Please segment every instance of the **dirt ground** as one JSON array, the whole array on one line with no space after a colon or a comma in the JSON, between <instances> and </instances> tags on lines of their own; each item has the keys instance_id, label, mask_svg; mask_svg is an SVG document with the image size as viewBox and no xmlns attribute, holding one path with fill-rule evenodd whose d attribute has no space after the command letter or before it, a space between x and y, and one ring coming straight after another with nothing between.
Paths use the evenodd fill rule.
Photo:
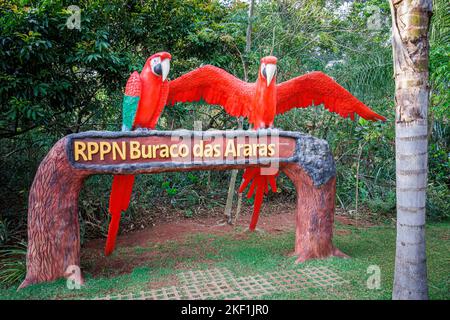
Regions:
<instances>
[{"instance_id":1,"label":"dirt ground","mask_svg":"<svg viewBox=\"0 0 450 320\"><path fill-rule=\"evenodd\" d=\"M248 207L244 210L233 225L226 224L219 212L212 212L209 217L198 217L186 218L179 212L175 212L171 220L154 223L154 226L140 230L131 232L118 236L117 247L144 246L150 243L162 243L169 240L176 241L183 240L187 235L200 233L213 234L224 234L229 233L238 227L248 227L250 221L251 213ZM295 228L295 215L294 217L295 204L285 203L282 213L277 212L278 205L265 205L265 210L261 215L258 224L258 228L264 232L273 233L290 230ZM103 249L105 239L95 239L87 242L83 248L96 249Z\"/></svg>"},{"instance_id":2,"label":"dirt ground","mask_svg":"<svg viewBox=\"0 0 450 320\"><path fill-rule=\"evenodd\" d=\"M251 217L252 209L251 205L245 205L237 220L232 226L224 222L221 208L211 211L208 216L195 216L187 219L182 212L174 212L169 221L155 221L154 225L141 230L129 232L118 236L116 246L116 250L122 251L106 258L103 253L105 242L104 238L91 240L84 244L81 251L83 261L89 261L86 271L95 276L109 276L131 272L136 267L143 264L150 264L162 257L160 252L157 257L154 250L146 250L168 241L182 242L188 236L194 234L206 234L217 235L232 234L237 239L247 238L248 234L247 230ZM257 231L265 233L274 234L295 230L295 202L271 202L264 205L258 222ZM358 221L342 214L342 212L337 212L334 219L345 225L352 225L369 226L369 222ZM185 248L183 252L179 251L175 254L189 256L193 255L198 257L198 261L202 261L202 253L192 252ZM345 234L351 232L347 230L338 230L337 234ZM142 252L136 253L132 248L143 248Z\"/></svg>"}]
</instances>

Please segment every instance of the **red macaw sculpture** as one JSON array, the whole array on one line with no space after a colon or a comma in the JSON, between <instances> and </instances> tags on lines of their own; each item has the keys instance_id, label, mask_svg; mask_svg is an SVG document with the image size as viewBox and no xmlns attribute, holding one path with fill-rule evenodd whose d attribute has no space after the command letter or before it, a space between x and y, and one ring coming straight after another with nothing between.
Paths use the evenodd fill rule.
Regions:
<instances>
[{"instance_id":1,"label":"red macaw sculpture","mask_svg":"<svg viewBox=\"0 0 450 320\"><path fill-rule=\"evenodd\" d=\"M277 58L272 56L262 57L257 81L253 83L247 83L233 76L222 69L209 65L201 67L178 78L170 83L169 95L167 101L169 105L178 102L191 102L203 99L207 104L221 105L230 115L247 117L249 122L255 129L272 127L275 116L296 107L303 108L323 104L328 110L336 113L345 118L350 117L353 121L355 113L368 120L386 120L383 116L377 114L347 91L330 77L321 72L312 72L276 85ZM262 175L260 168L248 168L243 175L243 182L238 192L242 192L252 180L248 195L249 199L255 191L254 210L249 229L255 230L264 193L268 193L268 185L270 184L272 191L276 191L276 174Z\"/></svg>"},{"instance_id":2,"label":"red macaw sculpture","mask_svg":"<svg viewBox=\"0 0 450 320\"><path fill-rule=\"evenodd\" d=\"M169 84L167 77L170 70L170 65L171 55L166 52L160 52L151 56L146 62L140 74L136 70L127 81L123 103L123 118L122 131L128 131L141 128L154 129L167 100L169 88ZM109 210L111 217L105 249L105 255L111 254L114 248L122 211L126 211L129 205L134 181L134 175L115 175L113 181L109 204Z\"/></svg>"}]
</instances>

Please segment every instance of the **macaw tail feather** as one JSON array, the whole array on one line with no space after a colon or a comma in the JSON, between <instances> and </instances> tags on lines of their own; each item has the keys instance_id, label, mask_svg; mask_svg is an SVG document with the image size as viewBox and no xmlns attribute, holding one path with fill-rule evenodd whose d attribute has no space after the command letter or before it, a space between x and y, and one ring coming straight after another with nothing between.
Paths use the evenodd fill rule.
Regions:
<instances>
[{"instance_id":1,"label":"macaw tail feather","mask_svg":"<svg viewBox=\"0 0 450 320\"><path fill-rule=\"evenodd\" d=\"M132 175L115 175L113 181L112 188L110 196L109 209L110 214L112 215L108 231L107 242L106 241L105 254L107 256L113 252L120 222L121 212L127 210L130 202L132 191L133 186L135 177Z\"/></svg>"},{"instance_id":2,"label":"macaw tail feather","mask_svg":"<svg viewBox=\"0 0 450 320\"><path fill-rule=\"evenodd\" d=\"M243 181L239 189L239 193L242 193L249 184L250 184L249 190L247 194L247 198L251 198L254 192L255 194L253 213L249 227L249 231L254 231L256 227L258 220L263 199L264 194L267 194L270 186L273 192L276 192L277 189L276 184L276 177L279 173L272 175L261 175L261 168L249 168L244 171L243 177Z\"/></svg>"},{"instance_id":3,"label":"macaw tail feather","mask_svg":"<svg viewBox=\"0 0 450 320\"><path fill-rule=\"evenodd\" d=\"M119 227L121 215L121 211L117 211L112 213L111 214L111 219L108 230L108 234L105 247L105 256L108 256L114 251L116 239Z\"/></svg>"}]
</instances>

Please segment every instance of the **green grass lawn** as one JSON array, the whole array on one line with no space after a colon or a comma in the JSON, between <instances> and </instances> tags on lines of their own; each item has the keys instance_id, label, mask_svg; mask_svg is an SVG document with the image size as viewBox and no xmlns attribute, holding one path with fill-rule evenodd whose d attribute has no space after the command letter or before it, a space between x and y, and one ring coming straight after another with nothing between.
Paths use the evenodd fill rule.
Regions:
<instances>
[{"instance_id":1,"label":"green grass lawn","mask_svg":"<svg viewBox=\"0 0 450 320\"><path fill-rule=\"evenodd\" d=\"M356 227L337 223L336 227L337 233L334 240L335 245L352 258L348 259L333 258L311 261L301 264L294 264L295 258L287 256L293 251L294 241L294 232L279 233L275 235L266 233L244 234L238 229L234 232L225 236L199 234L190 236L185 242L168 242L156 245L150 244L146 247L130 247L117 250L112 258L131 259L147 253L154 253L157 258L152 259L135 268L129 273L117 275L113 270L106 270L99 276L93 277L89 272L95 262L95 258L82 260L86 284L79 290L68 290L64 279L50 283L35 285L16 292L16 287L0 290L0 299L74 299L102 297L119 293L137 293L142 290L149 290L149 282L163 281L181 270L225 267L238 277L260 273L318 266L326 266L349 282L326 289L318 288L289 293L281 292L268 296L263 296L262 299L390 299L392 290L395 247L395 228L391 225L382 225L367 227ZM450 293L450 223L440 223L427 225L427 246L429 290L431 299L450 299ZM366 269L371 265L378 265L381 270L381 289L367 289L366 283L369 276Z\"/></svg>"}]
</instances>

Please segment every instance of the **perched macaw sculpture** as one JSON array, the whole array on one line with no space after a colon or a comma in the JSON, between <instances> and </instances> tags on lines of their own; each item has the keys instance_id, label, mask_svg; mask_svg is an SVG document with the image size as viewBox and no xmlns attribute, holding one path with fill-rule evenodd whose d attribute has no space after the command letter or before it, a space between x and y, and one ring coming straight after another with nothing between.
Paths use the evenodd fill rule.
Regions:
<instances>
[{"instance_id":1,"label":"perched macaw sculpture","mask_svg":"<svg viewBox=\"0 0 450 320\"><path fill-rule=\"evenodd\" d=\"M256 83L247 83L235 77L224 70L210 65L201 67L182 76L170 82L170 88L167 103L171 105L177 102L191 102L203 99L206 103L222 106L226 112L235 117L247 117L249 122L255 129L271 127L276 115L297 107L302 108L323 104L328 110L336 113L345 118L350 117L353 121L355 113L368 120L386 120L383 116L377 114L342 87L330 77L321 72L312 72L276 85L277 58L273 56L262 57ZM249 229L254 230L257 223L264 194L268 192L268 185L271 186L272 191L276 191L276 173L262 176L260 168L247 168L243 175L243 181L238 192L242 192L252 181L247 197L250 198L255 193L254 210Z\"/></svg>"},{"instance_id":2,"label":"perched macaw sculpture","mask_svg":"<svg viewBox=\"0 0 450 320\"><path fill-rule=\"evenodd\" d=\"M166 103L169 90L169 83L167 77L170 70L170 65L171 55L166 52L160 52L151 56L146 62L140 74L136 71L132 73L127 82L122 106L123 112L122 131L128 131L143 128L150 129L154 129ZM134 175L114 175L109 203L109 210L111 217L105 249L105 255L111 254L114 249L122 211L126 211L129 205L134 181Z\"/></svg>"}]
</instances>

